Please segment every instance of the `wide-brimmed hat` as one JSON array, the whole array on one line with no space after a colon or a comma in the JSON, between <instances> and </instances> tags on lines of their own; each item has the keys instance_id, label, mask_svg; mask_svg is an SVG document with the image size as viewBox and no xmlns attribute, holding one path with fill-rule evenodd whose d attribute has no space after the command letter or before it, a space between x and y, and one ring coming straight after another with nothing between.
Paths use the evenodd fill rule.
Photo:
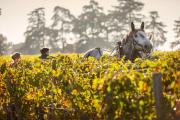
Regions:
<instances>
[{"instance_id":1,"label":"wide-brimmed hat","mask_svg":"<svg viewBox=\"0 0 180 120\"><path fill-rule=\"evenodd\" d=\"M13 61L14 60L18 58L20 58L21 54L22 53L17 52L15 53L13 53L11 57L12 57Z\"/></svg>"},{"instance_id":2,"label":"wide-brimmed hat","mask_svg":"<svg viewBox=\"0 0 180 120\"><path fill-rule=\"evenodd\" d=\"M43 54L49 51L49 48L43 48L40 50L41 54Z\"/></svg>"}]
</instances>

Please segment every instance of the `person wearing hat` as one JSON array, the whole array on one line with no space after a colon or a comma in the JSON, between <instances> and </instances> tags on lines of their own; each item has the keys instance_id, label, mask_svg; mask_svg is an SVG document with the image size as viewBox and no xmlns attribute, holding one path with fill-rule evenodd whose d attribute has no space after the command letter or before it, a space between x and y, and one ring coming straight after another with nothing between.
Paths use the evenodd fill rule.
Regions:
<instances>
[{"instance_id":1,"label":"person wearing hat","mask_svg":"<svg viewBox=\"0 0 180 120\"><path fill-rule=\"evenodd\" d=\"M11 56L11 57L13 61L10 66L10 67L14 67L17 66L18 62L19 63L21 56L22 55L18 52L17 52L15 53Z\"/></svg>"},{"instance_id":2,"label":"person wearing hat","mask_svg":"<svg viewBox=\"0 0 180 120\"><path fill-rule=\"evenodd\" d=\"M50 56L49 55L49 48L43 48L40 50L41 54L40 59L49 59L54 57Z\"/></svg>"}]
</instances>

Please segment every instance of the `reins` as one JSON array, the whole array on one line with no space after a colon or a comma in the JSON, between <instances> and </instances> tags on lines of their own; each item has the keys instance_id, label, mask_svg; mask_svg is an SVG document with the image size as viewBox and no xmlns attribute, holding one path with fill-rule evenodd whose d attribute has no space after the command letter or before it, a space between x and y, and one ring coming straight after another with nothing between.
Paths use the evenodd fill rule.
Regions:
<instances>
[{"instance_id":1,"label":"reins","mask_svg":"<svg viewBox=\"0 0 180 120\"><path fill-rule=\"evenodd\" d=\"M133 46L137 45L141 47L142 48L144 47L140 44L133 38L133 43L132 41L133 45ZM135 47L134 46L134 48L135 48Z\"/></svg>"},{"instance_id":2,"label":"reins","mask_svg":"<svg viewBox=\"0 0 180 120\"><path fill-rule=\"evenodd\" d=\"M103 51L105 51L110 52L109 56L111 56L114 51L117 47L118 46L115 47L111 50L110 51L106 49L103 49Z\"/></svg>"}]
</instances>

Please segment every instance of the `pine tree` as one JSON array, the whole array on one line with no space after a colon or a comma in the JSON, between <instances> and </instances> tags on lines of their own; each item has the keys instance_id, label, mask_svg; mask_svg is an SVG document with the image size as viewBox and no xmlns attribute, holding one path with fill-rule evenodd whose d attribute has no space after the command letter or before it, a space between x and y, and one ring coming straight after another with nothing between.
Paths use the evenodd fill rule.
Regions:
<instances>
[{"instance_id":1,"label":"pine tree","mask_svg":"<svg viewBox=\"0 0 180 120\"><path fill-rule=\"evenodd\" d=\"M149 21L147 21L147 23L146 27L148 30L149 34L151 34L152 38L153 47L156 48L161 45L162 45L166 42L166 38L165 36L167 32L167 31L164 30L166 26L163 22L158 21L159 17L160 19L158 12L156 11L152 11L150 12Z\"/></svg>"},{"instance_id":2,"label":"pine tree","mask_svg":"<svg viewBox=\"0 0 180 120\"><path fill-rule=\"evenodd\" d=\"M179 45L180 45L180 17L179 20L175 20L174 23L175 21L174 29L173 29L175 33L175 36L176 40L171 43L171 48L173 48ZM179 47L179 49L180 49L180 48Z\"/></svg>"},{"instance_id":3,"label":"pine tree","mask_svg":"<svg viewBox=\"0 0 180 120\"><path fill-rule=\"evenodd\" d=\"M0 55L4 54L8 49L10 47L10 43L7 42L7 38L1 34L0 35Z\"/></svg>"},{"instance_id":4,"label":"pine tree","mask_svg":"<svg viewBox=\"0 0 180 120\"><path fill-rule=\"evenodd\" d=\"M23 52L28 53L36 53L41 48L45 46L45 37L44 39L45 31L45 13L44 8L38 8L34 10L28 14L29 18L28 19L29 24L25 33L26 34L24 34L26 38L25 43L22 49L23 49Z\"/></svg>"},{"instance_id":5,"label":"pine tree","mask_svg":"<svg viewBox=\"0 0 180 120\"><path fill-rule=\"evenodd\" d=\"M58 36L54 36L53 42L55 43L59 43L57 42L61 41L62 49L62 53L64 50L65 45L66 47L67 41L67 37L68 37L70 33L72 33L73 26L73 22L75 18L75 16L71 14L69 10L65 8L58 6L57 5L54 9L54 14L52 18L53 22L52 26L51 26L54 32L59 34L55 34Z\"/></svg>"},{"instance_id":6,"label":"pine tree","mask_svg":"<svg viewBox=\"0 0 180 120\"><path fill-rule=\"evenodd\" d=\"M0 7L0 15L2 15L2 9Z\"/></svg>"},{"instance_id":7,"label":"pine tree","mask_svg":"<svg viewBox=\"0 0 180 120\"><path fill-rule=\"evenodd\" d=\"M80 41L78 43L78 52L83 52L88 49L96 46L96 47L101 44L102 45L105 47L106 42L105 41L103 37L104 37L103 31L104 29L103 25L104 23L105 14L103 13L103 9L99 4L99 3L93 0L90 0L89 4L84 6L83 7L83 13L79 15L77 20L75 21L74 22L74 26L75 24L73 31L80 36Z\"/></svg>"},{"instance_id":8,"label":"pine tree","mask_svg":"<svg viewBox=\"0 0 180 120\"><path fill-rule=\"evenodd\" d=\"M109 15L107 15L111 18L109 24L111 28L111 31L116 33L115 35L115 39L118 39L122 37L120 36L122 36L128 32L130 25L130 24L132 21L135 22L141 22L141 20L144 16L140 13L142 10L144 6L145 5L141 2L134 0L116 0L118 1L118 5L117 6L113 6L113 10L111 10L109 11Z\"/></svg>"},{"instance_id":9,"label":"pine tree","mask_svg":"<svg viewBox=\"0 0 180 120\"><path fill-rule=\"evenodd\" d=\"M83 36L85 36L89 38L89 39L93 39L97 37L100 32L100 30L101 22L99 18L100 18L103 13L103 11L102 13L103 8L99 6L99 3L93 0L90 0L90 1L89 5L87 5L83 6L83 13L78 17L79 21L78 20L79 24L76 24L76 27L75 32L77 32Z\"/></svg>"}]
</instances>

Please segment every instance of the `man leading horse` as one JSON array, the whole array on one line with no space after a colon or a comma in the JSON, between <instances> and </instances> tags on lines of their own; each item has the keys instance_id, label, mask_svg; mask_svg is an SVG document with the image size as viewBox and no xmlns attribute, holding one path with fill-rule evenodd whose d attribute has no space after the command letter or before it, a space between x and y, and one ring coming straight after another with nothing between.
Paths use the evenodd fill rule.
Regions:
<instances>
[{"instance_id":1,"label":"man leading horse","mask_svg":"<svg viewBox=\"0 0 180 120\"><path fill-rule=\"evenodd\" d=\"M134 24L132 21L131 26L131 30L127 37L122 40L124 41L121 41L117 42L116 48L115 51L114 56L118 56L116 57L121 58L124 56L125 56L126 60L130 60L133 61L137 58L147 57L150 54L153 47L150 41L150 38L148 38L146 32L145 34L144 26L144 22L142 22L140 28L138 29L136 29ZM98 59L103 55L101 51L102 51L102 48L98 48L100 51L97 50L97 48L91 50L87 52L86 53L84 56L85 58L90 57L90 56L95 58Z\"/></svg>"}]
</instances>

